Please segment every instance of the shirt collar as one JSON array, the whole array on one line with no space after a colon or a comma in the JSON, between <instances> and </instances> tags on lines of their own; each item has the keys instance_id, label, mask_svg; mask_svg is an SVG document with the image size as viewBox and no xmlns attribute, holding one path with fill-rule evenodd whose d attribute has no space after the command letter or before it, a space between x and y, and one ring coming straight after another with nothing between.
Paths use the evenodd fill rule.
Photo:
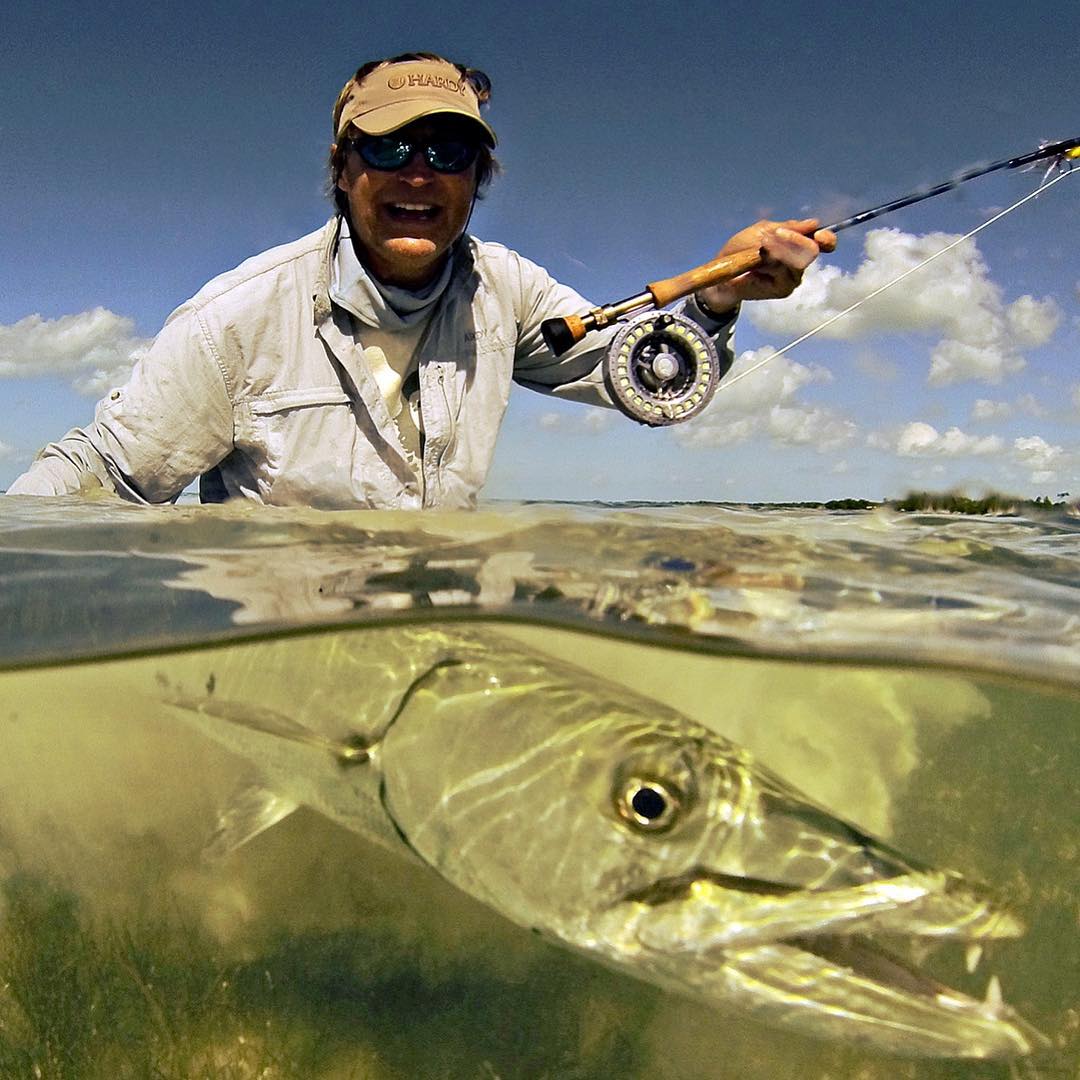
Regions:
<instances>
[{"instance_id":1,"label":"shirt collar","mask_svg":"<svg viewBox=\"0 0 1080 1080\"><path fill-rule=\"evenodd\" d=\"M332 264L329 294L332 300L367 325L391 331L413 326L427 318L449 283L453 270L453 258L447 259L438 278L420 290L414 291L380 282L370 274L357 257L347 219L342 218L337 248Z\"/></svg>"}]
</instances>

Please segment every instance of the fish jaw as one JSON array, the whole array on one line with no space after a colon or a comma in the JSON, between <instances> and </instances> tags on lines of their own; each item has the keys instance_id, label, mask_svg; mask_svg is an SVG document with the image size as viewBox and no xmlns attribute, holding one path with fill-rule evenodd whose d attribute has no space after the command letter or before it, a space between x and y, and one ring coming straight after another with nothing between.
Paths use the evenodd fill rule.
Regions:
<instances>
[{"instance_id":1,"label":"fish jaw","mask_svg":"<svg viewBox=\"0 0 1080 1080\"><path fill-rule=\"evenodd\" d=\"M1005 1059L1032 1054L1049 1047L1044 1036L1002 1001L997 976L990 977L986 999L981 1001L939 983L876 945L878 937L894 943L955 938L976 949L984 942L1019 936L1023 928L1015 918L995 910L951 874L926 872L844 889L765 896L725 887L703 877L688 884L681 898L651 904L637 898L618 903L579 929L579 944L617 966L633 968L669 989L720 1005L738 1008L765 1022L818 1038L839 1039L910 1057Z\"/></svg>"},{"instance_id":2,"label":"fish jaw","mask_svg":"<svg viewBox=\"0 0 1080 1080\"><path fill-rule=\"evenodd\" d=\"M945 987L926 993L914 993L859 974L845 964L832 962L796 945L779 943L730 952L700 987L707 993L721 993L726 1001L743 1002L747 1010L815 1037L832 1037L865 1044L903 1056L990 1059L1007 1059L1028 1055L1049 1047L1045 1037L1011 1008L998 1000L981 1001Z\"/></svg>"},{"instance_id":3,"label":"fish jaw","mask_svg":"<svg viewBox=\"0 0 1080 1080\"><path fill-rule=\"evenodd\" d=\"M646 900L636 934L643 944L668 951L751 947L797 937L821 935L888 934L914 939L957 940L970 945L998 939L1021 937L1024 927L1013 915L997 909L978 891L951 872L917 871L849 887L814 891L775 887L772 892L764 882L747 889L739 878L727 878L700 868L679 880L659 884L630 899Z\"/></svg>"}]
</instances>

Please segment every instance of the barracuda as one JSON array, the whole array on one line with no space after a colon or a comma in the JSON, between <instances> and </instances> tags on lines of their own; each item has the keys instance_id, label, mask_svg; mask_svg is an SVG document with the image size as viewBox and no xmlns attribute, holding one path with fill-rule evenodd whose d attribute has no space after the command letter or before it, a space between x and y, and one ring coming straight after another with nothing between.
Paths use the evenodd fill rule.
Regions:
<instances>
[{"instance_id":1,"label":"barracuda","mask_svg":"<svg viewBox=\"0 0 1080 1080\"><path fill-rule=\"evenodd\" d=\"M818 806L736 746L672 710L592 674L527 650L495 634L453 629L368 629L311 643L271 642L204 656L193 669L163 664L157 680L168 707L258 767L261 778L224 811L211 851L226 853L302 804L427 866L507 918L624 972L718 1006L740 1008L773 1025L913 1056L1004 1058L1032 1053L1046 1044L1042 1036L1003 1002L995 975L981 1001L938 983L901 955L944 940L959 943L973 969L986 943L1021 935L1022 925L957 874L920 865Z\"/></svg>"}]
</instances>

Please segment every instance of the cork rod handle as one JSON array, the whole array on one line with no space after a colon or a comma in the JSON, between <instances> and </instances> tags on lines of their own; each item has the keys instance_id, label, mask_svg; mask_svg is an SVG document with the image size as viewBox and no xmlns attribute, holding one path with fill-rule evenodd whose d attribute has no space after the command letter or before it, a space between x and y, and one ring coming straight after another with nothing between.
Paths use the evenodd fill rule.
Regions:
<instances>
[{"instance_id":1,"label":"cork rod handle","mask_svg":"<svg viewBox=\"0 0 1080 1080\"><path fill-rule=\"evenodd\" d=\"M657 307L662 307L692 292L730 279L755 268L761 264L764 258L761 249L748 249L725 256L717 257L711 261L677 275L647 285L647 290L652 296ZM807 228L806 235L812 235L815 230ZM823 246L822 250L833 250Z\"/></svg>"}]
</instances>

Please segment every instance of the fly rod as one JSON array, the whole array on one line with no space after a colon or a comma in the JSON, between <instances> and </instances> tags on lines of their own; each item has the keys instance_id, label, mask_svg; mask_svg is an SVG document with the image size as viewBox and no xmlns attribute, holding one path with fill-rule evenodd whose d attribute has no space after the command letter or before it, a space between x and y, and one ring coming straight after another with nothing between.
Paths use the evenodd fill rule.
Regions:
<instances>
[{"instance_id":1,"label":"fly rod","mask_svg":"<svg viewBox=\"0 0 1080 1080\"><path fill-rule=\"evenodd\" d=\"M588 333L643 309L662 307L695 291L724 281L753 269L763 261L763 253L757 249L750 249L714 259L685 272L647 285L644 292L609 305L596 308L581 316L573 315L545 320L540 328L545 341L556 357L561 355ZM1071 167L1071 161L1080 157L1080 137L1045 144L1026 154L965 170L947 181L908 194L862 211L822 228L835 233L860 225L895 211L953 190L963 183L999 170L1020 168L1044 160L1053 159L1052 166Z\"/></svg>"}]
</instances>

